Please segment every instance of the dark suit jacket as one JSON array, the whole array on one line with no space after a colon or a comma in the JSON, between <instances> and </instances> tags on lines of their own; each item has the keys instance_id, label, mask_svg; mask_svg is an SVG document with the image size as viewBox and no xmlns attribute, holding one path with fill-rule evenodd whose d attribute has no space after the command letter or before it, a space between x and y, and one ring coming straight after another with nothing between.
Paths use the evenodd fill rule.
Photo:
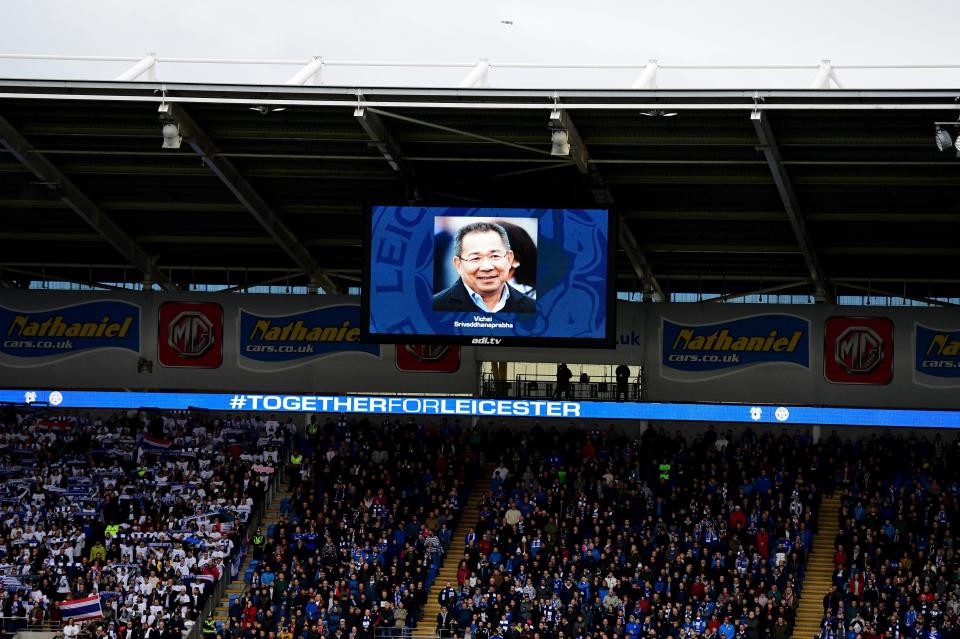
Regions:
<instances>
[{"instance_id":1,"label":"dark suit jacket","mask_svg":"<svg viewBox=\"0 0 960 639\"><path fill-rule=\"evenodd\" d=\"M452 615L448 612L445 617L442 612L437 614L436 627L438 629L449 629L451 623L453 619Z\"/></svg>"},{"instance_id":2,"label":"dark suit jacket","mask_svg":"<svg viewBox=\"0 0 960 639\"><path fill-rule=\"evenodd\" d=\"M490 312L480 310L470 297L462 280L456 282L453 286L433 296L432 310L441 311L468 312ZM534 300L521 293L507 284L509 291L509 297L500 312L507 313L526 313L531 314L537 312Z\"/></svg>"}]
</instances>

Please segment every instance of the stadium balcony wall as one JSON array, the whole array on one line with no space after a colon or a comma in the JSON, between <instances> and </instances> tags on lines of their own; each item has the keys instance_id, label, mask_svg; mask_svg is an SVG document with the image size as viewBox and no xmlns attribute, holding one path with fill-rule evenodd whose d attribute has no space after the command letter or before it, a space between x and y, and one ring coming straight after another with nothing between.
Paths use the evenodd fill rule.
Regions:
<instances>
[{"instance_id":1,"label":"stadium balcony wall","mask_svg":"<svg viewBox=\"0 0 960 639\"><path fill-rule=\"evenodd\" d=\"M364 343L360 339L360 309L357 298L330 296L219 295L184 293L70 293L7 290L0 297L3 340L0 344L0 387L67 390L124 389L294 393L393 393L475 395L481 390L480 363L497 361L626 364L642 370L641 400L656 402L774 403L788 405L960 409L956 388L960 381L960 315L952 309L722 304L620 304L616 349L575 350L471 347L411 352L407 347ZM412 357L398 360L397 351Z\"/></svg>"}]
</instances>

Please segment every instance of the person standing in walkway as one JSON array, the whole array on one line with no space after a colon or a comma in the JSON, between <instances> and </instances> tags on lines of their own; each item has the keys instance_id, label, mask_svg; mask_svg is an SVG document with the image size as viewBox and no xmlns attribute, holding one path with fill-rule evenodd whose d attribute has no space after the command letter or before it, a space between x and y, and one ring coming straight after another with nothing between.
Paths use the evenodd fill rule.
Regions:
<instances>
[{"instance_id":1,"label":"person standing in walkway","mask_svg":"<svg viewBox=\"0 0 960 639\"><path fill-rule=\"evenodd\" d=\"M621 394L625 402L629 399L629 389L630 367L624 364L620 364L615 370L616 384L616 399L620 399Z\"/></svg>"},{"instance_id":2,"label":"person standing in walkway","mask_svg":"<svg viewBox=\"0 0 960 639\"><path fill-rule=\"evenodd\" d=\"M553 397L558 398L565 396L569 399L573 399L572 389L570 385L570 381L573 377L573 373L565 363L558 364L556 375L556 386Z\"/></svg>"}]
</instances>

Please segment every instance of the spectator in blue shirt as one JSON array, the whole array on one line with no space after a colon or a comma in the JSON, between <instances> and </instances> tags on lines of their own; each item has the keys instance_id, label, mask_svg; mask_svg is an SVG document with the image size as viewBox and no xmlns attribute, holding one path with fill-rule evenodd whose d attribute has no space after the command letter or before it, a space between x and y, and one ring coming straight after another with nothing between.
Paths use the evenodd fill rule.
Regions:
<instances>
[{"instance_id":1,"label":"spectator in blue shirt","mask_svg":"<svg viewBox=\"0 0 960 639\"><path fill-rule=\"evenodd\" d=\"M732 622L729 616L725 618L724 623L720 625L719 630L720 636L723 639L733 639L736 632L736 629Z\"/></svg>"}]
</instances>

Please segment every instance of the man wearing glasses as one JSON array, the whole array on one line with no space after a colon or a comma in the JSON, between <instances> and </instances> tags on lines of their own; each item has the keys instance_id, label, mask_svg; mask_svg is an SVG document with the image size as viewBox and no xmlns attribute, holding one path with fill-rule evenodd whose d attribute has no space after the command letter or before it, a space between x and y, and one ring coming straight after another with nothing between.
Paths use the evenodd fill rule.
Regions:
<instances>
[{"instance_id":1,"label":"man wearing glasses","mask_svg":"<svg viewBox=\"0 0 960 639\"><path fill-rule=\"evenodd\" d=\"M509 275L513 267L514 257L506 230L498 224L487 222L475 222L462 227L455 236L453 264L460 277L460 282L433 296L433 309L440 311L497 313L535 313L535 302L508 284Z\"/></svg>"}]
</instances>

